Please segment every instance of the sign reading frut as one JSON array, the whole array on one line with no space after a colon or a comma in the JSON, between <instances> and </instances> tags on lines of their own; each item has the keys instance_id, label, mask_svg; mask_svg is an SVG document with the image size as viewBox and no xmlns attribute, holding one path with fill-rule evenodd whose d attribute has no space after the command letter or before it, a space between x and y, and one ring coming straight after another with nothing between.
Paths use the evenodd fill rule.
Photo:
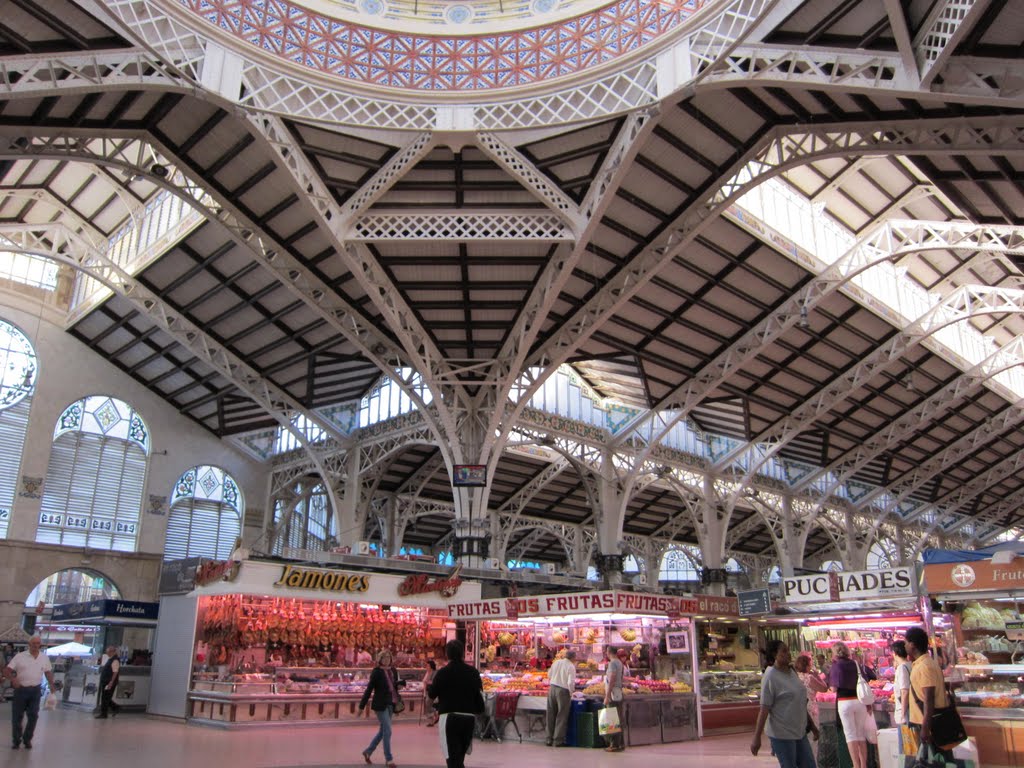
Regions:
<instances>
[{"instance_id":1,"label":"sign reading frut","mask_svg":"<svg viewBox=\"0 0 1024 768\"><path fill-rule=\"evenodd\" d=\"M912 597L916 594L914 572L912 566L870 571L826 573L783 578L781 584L783 601L787 603L818 603L835 602L834 580L838 579L838 599L842 601L892 598L897 597Z\"/></svg>"}]
</instances>

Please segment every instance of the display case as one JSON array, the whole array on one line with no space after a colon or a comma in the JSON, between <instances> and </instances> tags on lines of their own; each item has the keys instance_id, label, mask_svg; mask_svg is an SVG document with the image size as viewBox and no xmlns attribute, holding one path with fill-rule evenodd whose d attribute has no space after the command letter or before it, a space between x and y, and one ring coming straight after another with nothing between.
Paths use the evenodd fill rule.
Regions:
<instances>
[{"instance_id":1,"label":"display case","mask_svg":"<svg viewBox=\"0 0 1024 768\"><path fill-rule=\"evenodd\" d=\"M757 670L735 670L731 671L701 671L699 678L701 697L701 712L704 735L734 732L752 729L756 722L758 712L761 681L761 672Z\"/></svg>"},{"instance_id":2,"label":"display case","mask_svg":"<svg viewBox=\"0 0 1024 768\"><path fill-rule=\"evenodd\" d=\"M300 722L334 724L354 721L359 702L371 672L371 668L296 667L281 667L270 673L241 673L224 677L212 672L196 672L188 697L190 718L194 721L230 725ZM424 703L423 680L426 668L399 668L399 677L407 683L400 691L409 715L419 715Z\"/></svg>"},{"instance_id":3,"label":"display case","mask_svg":"<svg viewBox=\"0 0 1024 768\"><path fill-rule=\"evenodd\" d=\"M955 689L956 700L967 734L976 740L980 764L988 768L997 768L1001 766L1024 766L1024 664L961 664L956 667L963 675L965 681Z\"/></svg>"}]
</instances>

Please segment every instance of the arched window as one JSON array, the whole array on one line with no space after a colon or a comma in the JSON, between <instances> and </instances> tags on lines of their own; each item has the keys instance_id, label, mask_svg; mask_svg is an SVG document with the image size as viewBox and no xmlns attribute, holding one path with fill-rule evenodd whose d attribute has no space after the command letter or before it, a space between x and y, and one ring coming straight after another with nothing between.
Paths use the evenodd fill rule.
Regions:
<instances>
[{"instance_id":1,"label":"arched window","mask_svg":"<svg viewBox=\"0 0 1024 768\"><path fill-rule=\"evenodd\" d=\"M282 554L284 547L322 551L327 550L334 546L337 538L334 516L331 512L330 503L324 486L320 481L313 484L299 484L295 489L297 498L287 503L281 499L275 503L274 518L275 528L280 528L283 519L284 528L274 541L274 554Z\"/></svg>"},{"instance_id":2,"label":"arched window","mask_svg":"<svg viewBox=\"0 0 1024 768\"><path fill-rule=\"evenodd\" d=\"M869 570L876 570L893 568L899 565L899 557L895 545L887 540L881 540L875 542L869 549L866 560L866 565Z\"/></svg>"},{"instance_id":3,"label":"arched window","mask_svg":"<svg viewBox=\"0 0 1024 768\"><path fill-rule=\"evenodd\" d=\"M37 357L30 341L18 328L0 319L0 468L0 538L6 538L18 480L32 394L35 386L38 367Z\"/></svg>"},{"instance_id":4,"label":"arched window","mask_svg":"<svg viewBox=\"0 0 1024 768\"><path fill-rule=\"evenodd\" d=\"M699 569L700 558L696 548L685 547L687 548L673 548L667 551L662 559L659 575L659 581L700 581Z\"/></svg>"},{"instance_id":5,"label":"arched window","mask_svg":"<svg viewBox=\"0 0 1024 768\"><path fill-rule=\"evenodd\" d=\"M36 538L37 542L127 551L136 551L144 485L150 445L148 429L138 414L124 402L108 396L89 396L68 406L61 415L55 429Z\"/></svg>"},{"instance_id":6,"label":"arched window","mask_svg":"<svg viewBox=\"0 0 1024 768\"><path fill-rule=\"evenodd\" d=\"M186 471L178 480L172 493L165 546L165 560L169 560L200 556L223 560L230 556L241 530L244 508L239 489L231 476L216 467L201 465Z\"/></svg>"}]
</instances>

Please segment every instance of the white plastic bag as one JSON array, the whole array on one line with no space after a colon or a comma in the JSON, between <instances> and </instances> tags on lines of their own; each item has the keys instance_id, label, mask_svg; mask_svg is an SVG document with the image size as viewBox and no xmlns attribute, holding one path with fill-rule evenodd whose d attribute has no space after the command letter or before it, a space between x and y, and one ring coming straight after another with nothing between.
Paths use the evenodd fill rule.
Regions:
<instances>
[{"instance_id":1,"label":"white plastic bag","mask_svg":"<svg viewBox=\"0 0 1024 768\"><path fill-rule=\"evenodd\" d=\"M606 707L600 710L598 718L598 730L600 735L611 735L621 733L621 726L617 709L613 707Z\"/></svg>"},{"instance_id":2,"label":"white plastic bag","mask_svg":"<svg viewBox=\"0 0 1024 768\"><path fill-rule=\"evenodd\" d=\"M54 693L50 693L46 698L44 704L44 709L47 710L52 711L56 709L58 704L58 700L56 695Z\"/></svg>"}]
</instances>

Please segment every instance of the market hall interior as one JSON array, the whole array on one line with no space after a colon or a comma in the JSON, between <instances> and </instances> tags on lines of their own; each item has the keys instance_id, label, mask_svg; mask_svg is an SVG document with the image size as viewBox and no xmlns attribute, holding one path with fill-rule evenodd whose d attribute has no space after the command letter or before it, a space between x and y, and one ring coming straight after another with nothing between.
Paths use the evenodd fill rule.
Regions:
<instances>
[{"instance_id":1,"label":"market hall interior","mask_svg":"<svg viewBox=\"0 0 1024 768\"><path fill-rule=\"evenodd\" d=\"M100 768L145 764L146 768L180 768L191 765L256 768L339 768L364 765L360 753L373 734L376 724L343 725L336 727L281 727L232 730L194 727L174 720L131 714L96 722L90 713L66 708L41 713L33 751L0 751L0 764L5 768L19 768L36 765ZM664 760L676 765L693 762L705 768L735 768L738 759L750 766L778 764L766 749L755 759L749 753L749 732L680 743L647 746L611 754L599 749L570 748L558 749L508 738L500 742L475 740L467 768L502 768L513 765L535 768L563 768L581 759L594 768L643 768ZM436 729L418 725L414 718L403 724L397 717L393 738L394 757L398 768L443 767ZM0 704L0 722L7 726L10 716L10 704ZM378 752L374 764L383 765L383 759Z\"/></svg>"}]
</instances>

